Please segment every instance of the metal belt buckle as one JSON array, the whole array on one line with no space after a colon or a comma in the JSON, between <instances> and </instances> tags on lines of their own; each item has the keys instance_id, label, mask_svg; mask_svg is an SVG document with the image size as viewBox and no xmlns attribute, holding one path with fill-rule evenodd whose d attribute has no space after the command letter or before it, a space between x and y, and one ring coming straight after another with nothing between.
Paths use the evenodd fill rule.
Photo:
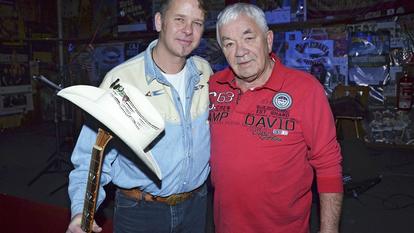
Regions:
<instances>
[{"instance_id":1,"label":"metal belt buckle","mask_svg":"<svg viewBox=\"0 0 414 233\"><path fill-rule=\"evenodd\" d=\"M178 195L176 194L174 194L170 196L166 199L166 203L172 206L174 206L183 201L189 196L185 194Z\"/></svg>"}]
</instances>

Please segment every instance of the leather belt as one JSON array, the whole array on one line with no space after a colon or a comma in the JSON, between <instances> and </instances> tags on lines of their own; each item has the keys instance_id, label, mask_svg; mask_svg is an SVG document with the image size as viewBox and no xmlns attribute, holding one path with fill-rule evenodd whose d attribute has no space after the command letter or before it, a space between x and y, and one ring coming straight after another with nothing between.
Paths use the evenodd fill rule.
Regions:
<instances>
[{"instance_id":1,"label":"leather belt","mask_svg":"<svg viewBox=\"0 0 414 233\"><path fill-rule=\"evenodd\" d=\"M151 194L142 191L137 188L127 189L119 188L120 191L126 196L132 199L134 199L138 201L145 200L143 201L154 202L160 202L172 206L176 205L188 199L196 192L200 190L203 185L192 191L177 194L173 194L169 196L163 197L159 196L155 196Z\"/></svg>"}]
</instances>

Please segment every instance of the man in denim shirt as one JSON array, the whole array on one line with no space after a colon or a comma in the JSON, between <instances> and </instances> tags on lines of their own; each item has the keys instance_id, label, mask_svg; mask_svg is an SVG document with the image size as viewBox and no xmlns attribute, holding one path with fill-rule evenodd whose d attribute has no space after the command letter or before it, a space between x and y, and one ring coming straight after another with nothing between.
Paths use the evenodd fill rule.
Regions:
<instances>
[{"instance_id":1,"label":"man in denim shirt","mask_svg":"<svg viewBox=\"0 0 414 233\"><path fill-rule=\"evenodd\" d=\"M159 37L149 45L145 51L112 69L105 77L100 87L108 90L111 83L118 79L122 82L134 85L142 92L161 114L165 121L165 131L152 144L149 149L160 168L163 178L161 182L146 167L130 159L136 157L118 144L112 143L107 147L103 164L97 206L101 204L106 196L103 186L111 182L117 186L114 216L114 232L159 232L204 232L205 226L207 201L206 199L207 191L205 183L210 170L209 164L210 144L208 117L208 80L212 72L208 62L198 56L188 56L199 44L204 28L205 10L202 0L167 0L162 3L160 11L155 14L154 21ZM75 168L70 175L69 191L72 219L67 231L72 233L83 232L80 227L90 159L97 132L97 128L87 124L83 127L72 155L72 161ZM99 232L103 230L94 222L93 231Z\"/></svg>"}]
</instances>

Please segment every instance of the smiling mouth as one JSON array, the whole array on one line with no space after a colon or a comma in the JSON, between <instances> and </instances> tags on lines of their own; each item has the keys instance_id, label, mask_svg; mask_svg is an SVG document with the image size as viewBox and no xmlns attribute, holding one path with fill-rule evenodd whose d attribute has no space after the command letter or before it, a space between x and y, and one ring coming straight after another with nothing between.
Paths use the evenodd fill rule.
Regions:
<instances>
[{"instance_id":1,"label":"smiling mouth","mask_svg":"<svg viewBox=\"0 0 414 233\"><path fill-rule=\"evenodd\" d=\"M192 41L190 40L181 39L177 39L177 41L181 44L186 45L188 45L186 46L191 45Z\"/></svg>"}]
</instances>

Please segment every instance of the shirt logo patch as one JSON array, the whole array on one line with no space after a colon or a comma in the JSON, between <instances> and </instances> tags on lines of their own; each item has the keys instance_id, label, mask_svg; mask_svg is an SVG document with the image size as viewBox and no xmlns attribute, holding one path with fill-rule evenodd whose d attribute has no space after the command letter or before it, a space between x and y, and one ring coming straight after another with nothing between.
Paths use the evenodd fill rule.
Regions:
<instances>
[{"instance_id":1,"label":"shirt logo patch","mask_svg":"<svg viewBox=\"0 0 414 233\"><path fill-rule=\"evenodd\" d=\"M289 109L292 104L292 99L290 95L286 93L280 92L282 93L278 93L273 97L273 101L272 102L275 107L280 110L284 110Z\"/></svg>"},{"instance_id":2,"label":"shirt logo patch","mask_svg":"<svg viewBox=\"0 0 414 233\"><path fill-rule=\"evenodd\" d=\"M274 129L273 130L273 134L276 135L281 135L286 136L290 133L286 130Z\"/></svg>"},{"instance_id":3,"label":"shirt logo patch","mask_svg":"<svg viewBox=\"0 0 414 233\"><path fill-rule=\"evenodd\" d=\"M152 91L148 91L145 95L146 96L156 96L161 95L165 93L164 90L160 89L161 90L157 90L150 92Z\"/></svg>"}]
</instances>

